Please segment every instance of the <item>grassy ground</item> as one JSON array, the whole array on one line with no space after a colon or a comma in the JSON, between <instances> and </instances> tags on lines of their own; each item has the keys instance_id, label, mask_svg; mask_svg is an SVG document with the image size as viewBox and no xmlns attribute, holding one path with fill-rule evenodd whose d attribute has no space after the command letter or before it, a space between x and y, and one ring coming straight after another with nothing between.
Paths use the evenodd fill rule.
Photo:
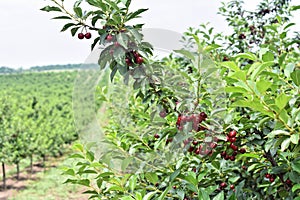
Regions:
<instances>
[{"instance_id":1,"label":"grassy ground","mask_svg":"<svg viewBox=\"0 0 300 200\"><path fill-rule=\"evenodd\" d=\"M70 200L68 199L75 200L82 200L87 199L86 195L81 194L83 190L80 186L76 186L68 184L63 184L66 178L61 175L62 171L61 172L60 167L73 164L72 161L64 157L57 160L51 160L47 162L48 166L52 165L56 165L56 167L49 168L48 170L39 172L35 174L34 180L28 180L24 183L25 187L23 189L13 192L10 196L9 200Z\"/></svg>"}]
</instances>

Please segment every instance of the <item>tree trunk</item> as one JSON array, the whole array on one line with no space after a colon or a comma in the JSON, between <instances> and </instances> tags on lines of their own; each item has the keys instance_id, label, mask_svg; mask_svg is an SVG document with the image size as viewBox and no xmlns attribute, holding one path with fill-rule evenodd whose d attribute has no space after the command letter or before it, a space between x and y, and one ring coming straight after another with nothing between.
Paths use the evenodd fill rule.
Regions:
<instances>
[{"instance_id":1,"label":"tree trunk","mask_svg":"<svg viewBox=\"0 0 300 200\"><path fill-rule=\"evenodd\" d=\"M17 180L19 180L20 170L19 162L17 162L16 164L17 174L17 178L16 176Z\"/></svg>"},{"instance_id":2,"label":"tree trunk","mask_svg":"<svg viewBox=\"0 0 300 200\"><path fill-rule=\"evenodd\" d=\"M33 172L33 156L31 153L30 158L30 174L34 173Z\"/></svg>"},{"instance_id":3,"label":"tree trunk","mask_svg":"<svg viewBox=\"0 0 300 200\"><path fill-rule=\"evenodd\" d=\"M2 166L3 180L3 190L6 190L6 177L5 164L6 163L2 162Z\"/></svg>"},{"instance_id":4,"label":"tree trunk","mask_svg":"<svg viewBox=\"0 0 300 200\"><path fill-rule=\"evenodd\" d=\"M45 162L46 164L46 155L43 155L42 159L43 157L43 159L42 163L43 161L42 165L44 168L45 171L46 166Z\"/></svg>"}]
</instances>

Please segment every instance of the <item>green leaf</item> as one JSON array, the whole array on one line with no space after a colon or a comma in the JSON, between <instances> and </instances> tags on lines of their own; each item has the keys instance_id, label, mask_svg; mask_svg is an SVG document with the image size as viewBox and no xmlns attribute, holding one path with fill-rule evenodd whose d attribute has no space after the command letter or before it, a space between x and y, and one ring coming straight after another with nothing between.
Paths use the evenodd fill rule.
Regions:
<instances>
[{"instance_id":1,"label":"green leaf","mask_svg":"<svg viewBox=\"0 0 300 200\"><path fill-rule=\"evenodd\" d=\"M59 7L51 6L47 6L41 9L40 10L44 11L49 12L53 11L62 12L62 11Z\"/></svg>"},{"instance_id":2,"label":"green leaf","mask_svg":"<svg viewBox=\"0 0 300 200\"><path fill-rule=\"evenodd\" d=\"M128 21L135 18L139 18L139 15L144 12L148 10L149 9L139 9L136 11L128 14L127 17L126 21Z\"/></svg>"},{"instance_id":3,"label":"green leaf","mask_svg":"<svg viewBox=\"0 0 300 200\"><path fill-rule=\"evenodd\" d=\"M78 143L77 143L73 145L73 149L78 151L83 152L84 150L83 145L82 145Z\"/></svg>"},{"instance_id":4,"label":"green leaf","mask_svg":"<svg viewBox=\"0 0 300 200\"><path fill-rule=\"evenodd\" d=\"M275 100L275 103L277 107L281 110L284 108L291 98L291 97L286 95L285 93L281 93Z\"/></svg>"},{"instance_id":5,"label":"green leaf","mask_svg":"<svg viewBox=\"0 0 300 200\"><path fill-rule=\"evenodd\" d=\"M257 76L261 73L268 67L273 65L274 63L274 61L268 61L270 62L265 62L259 65L253 72L251 76L251 80L256 80Z\"/></svg>"},{"instance_id":6,"label":"green leaf","mask_svg":"<svg viewBox=\"0 0 300 200\"><path fill-rule=\"evenodd\" d=\"M181 54L187 58L193 61L194 59L195 61L195 57L192 52L191 52L187 50L182 49L180 50L174 50L175 53L177 53Z\"/></svg>"},{"instance_id":7,"label":"green leaf","mask_svg":"<svg viewBox=\"0 0 300 200\"><path fill-rule=\"evenodd\" d=\"M266 62L274 61L274 54L269 51L267 52L262 56L262 60L265 62Z\"/></svg>"},{"instance_id":8,"label":"green leaf","mask_svg":"<svg viewBox=\"0 0 300 200\"><path fill-rule=\"evenodd\" d=\"M295 134L291 135L291 142L294 144L299 144L299 133L293 133Z\"/></svg>"},{"instance_id":9,"label":"green leaf","mask_svg":"<svg viewBox=\"0 0 300 200\"><path fill-rule=\"evenodd\" d=\"M108 187L107 192L112 191L119 191L124 192L124 190L121 186L115 185L110 185L112 186Z\"/></svg>"},{"instance_id":10,"label":"green leaf","mask_svg":"<svg viewBox=\"0 0 300 200\"><path fill-rule=\"evenodd\" d=\"M249 92L245 89L241 87L235 86L228 86L225 88L225 92L230 93L243 93L241 94L245 93L247 93Z\"/></svg>"},{"instance_id":11,"label":"green leaf","mask_svg":"<svg viewBox=\"0 0 300 200\"><path fill-rule=\"evenodd\" d=\"M85 157L83 155L76 153L74 155L73 153L70 157L69 155L69 158L79 158L84 159Z\"/></svg>"},{"instance_id":12,"label":"green leaf","mask_svg":"<svg viewBox=\"0 0 300 200\"><path fill-rule=\"evenodd\" d=\"M285 76L289 78L291 74L294 70L295 68L295 64L291 63L290 63L286 65L284 71Z\"/></svg>"},{"instance_id":13,"label":"green leaf","mask_svg":"<svg viewBox=\"0 0 300 200\"><path fill-rule=\"evenodd\" d=\"M224 191L221 191L218 195L213 198L213 200L224 200Z\"/></svg>"},{"instance_id":14,"label":"green leaf","mask_svg":"<svg viewBox=\"0 0 300 200\"><path fill-rule=\"evenodd\" d=\"M246 72L244 71L238 71L234 73L229 77L236 79L237 80L239 80L246 81L247 77L246 76Z\"/></svg>"},{"instance_id":15,"label":"green leaf","mask_svg":"<svg viewBox=\"0 0 300 200\"><path fill-rule=\"evenodd\" d=\"M300 5L296 5L298 6L291 6L291 10L290 8L291 11L295 11L300 9Z\"/></svg>"},{"instance_id":16,"label":"green leaf","mask_svg":"<svg viewBox=\"0 0 300 200\"><path fill-rule=\"evenodd\" d=\"M227 68L233 71L240 71L240 69L236 64L235 62L229 61L225 61L227 62L222 62L221 65L222 66Z\"/></svg>"},{"instance_id":17,"label":"green leaf","mask_svg":"<svg viewBox=\"0 0 300 200\"><path fill-rule=\"evenodd\" d=\"M292 191L293 192L294 192L299 189L300 189L300 184L297 184L293 186Z\"/></svg>"},{"instance_id":18,"label":"green leaf","mask_svg":"<svg viewBox=\"0 0 300 200\"><path fill-rule=\"evenodd\" d=\"M90 185L90 180L88 179L81 179L83 180L79 180L78 179L77 184L82 185L89 187Z\"/></svg>"},{"instance_id":19,"label":"green leaf","mask_svg":"<svg viewBox=\"0 0 300 200\"><path fill-rule=\"evenodd\" d=\"M185 180L189 183L191 183L193 185L197 185L198 181L197 183L197 180L195 176L195 173L191 173L193 172L189 173L187 173L189 174L185 176L184 179Z\"/></svg>"},{"instance_id":20,"label":"green leaf","mask_svg":"<svg viewBox=\"0 0 300 200\"><path fill-rule=\"evenodd\" d=\"M281 150L282 152L286 150L289 146L290 144L290 140L291 142L290 138L286 138L281 144Z\"/></svg>"},{"instance_id":21,"label":"green leaf","mask_svg":"<svg viewBox=\"0 0 300 200\"><path fill-rule=\"evenodd\" d=\"M247 76L250 76L251 73L261 65L261 63L259 62L254 62L250 67L247 72Z\"/></svg>"},{"instance_id":22,"label":"green leaf","mask_svg":"<svg viewBox=\"0 0 300 200\"><path fill-rule=\"evenodd\" d=\"M67 30L71 27L77 25L73 23L67 23L69 24L65 24L63 28L62 27L61 32L63 32Z\"/></svg>"},{"instance_id":23,"label":"green leaf","mask_svg":"<svg viewBox=\"0 0 300 200\"><path fill-rule=\"evenodd\" d=\"M167 187L163 193L159 196L158 200L165 200L165 198L171 188L171 186L170 186L168 187Z\"/></svg>"},{"instance_id":24,"label":"green leaf","mask_svg":"<svg viewBox=\"0 0 300 200\"><path fill-rule=\"evenodd\" d=\"M143 200L151 200L151 198L158 192L156 191L152 191L154 192L150 192L146 194L143 198Z\"/></svg>"},{"instance_id":25,"label":"green leaf","mask_svg":"<svg viewBox=\"0 0 300 200\"><path fill-rule=\"evenodd\" d=\"M259 159L260 157L261 156L254 154L250 153L247 153L243 154L239 154L238 157L239 158L245 157L250 158L255 158Z\"/></svg>"},{"instance_id":26,"label":"green leaf","mask_svg":"<svg viewBox=\"0 0 300 200\"><path fill-rule=\"evenodd\" d=\"M128 29L128 33L129 31L134 38L137 43L141 43L143 36L138 30L134 29ZM145 42L145 43L142 44L149 44L152 48L151 44Z\"/></svg>"},{"instance_id":27,"label":"green leaf","mask_svg":"<svg viewBox=\"0 0 300 200\"><path fill-rule=\"evenodd\" d=\"M72 28L71 31L72 36L74 37L80 27L74 27L76 28Z\"/></svg>"},{"instance_id":28,"label":"green leaf","mask_svg":"<svg viewBox=\"0 0 300 200\"><path fill-rule=\"evenodd\" d=\"M210 52L211 51L219 48L223 46L216 44L212 44L207 46L204 48L205 53L206 52Z\"/></svg>"},{"instance_id":29,"label":"green leaf","mask_svg":"<svg viewBox=\"0 0 300 200\"><path fill-rule=\"evenodd\" d=\"M86 158L91 162L95 161L94 160L94 153L90 151L87 151L86 154Z\"/></svg>"},{"instance_id":30,"label":"green leaf","mask_svg":"<svg viewBox=\"0 0 300 200\"><path fill-rule=\"evenodd\" d=\"M66 19L70 20L72 19L68 16L60 16L52 18L53 19Z\"/></svg>"},{"instance_id":31,"label":"green leaf","mask_svg":"<svg viewBox=\"0 0 300 200\"><path fill-rule=\"evenodd\" d=\"M75 176L75 171L73 169L69 169L65 171L64 170L63 174L68 175Z\"/></svg>"},{"instance_id":32,"label":"green leaf","mask_svg":"<svg viewBox=\"0 0 300 200\"><path fill-rule=\"evenodd\" d=\"M119 44L123 46L123 47L127 49L128 47L128 40L129 40L128 36L124 33L120 33L116 35L116 38Z\"/></svg>"},{"instance_id":33,"label":"green leaf","mask_svg":"<svg viewBox=\"0 0 300 200\"><path fill-rule=\"evenodd\" d=\"M135 188L137 183L137 177L138 176L134 175L130 177L132 178L129 179L129 186L131 191L134 191Z\"/></svg>"},{"instance_id":34,"label":"green leaf","mask_svg":"<svg viewBox=\"0 0 300 200\"><path fill-rule=\"evenodd\" d=\"M121 200L136 200L130 196L124 196L126 197L122 197Z\"/></svg>"},{"instance_id":35,"label":"green leaf","mask_svg":"<svg viewBox=\"0 0 300 200\"><path fill-rule=\"evenodd\" d=\"M300 86L300 70L295 70L295 71L291 73L291 77L292 79L295 84L295 85Z\"/></svg>"},{"instance_id":36,"label":"green leaf","mask_svg":"<svg viewBox=\"0 0 300 200\"><path fill-rule=\"evenodd\" d=\"M131 0L126 0L125 6L126 6L127 9L130 5L131 3Z\"/></svg>"},{"instance_id":37,"label":"green leaf","mask_svg":"<svg viewBox=\"0 0 300 200\"><path fill-rule=\"evenodd\" d=\"M252 53L248 52L249 53L241 53L235 56L236 60L238 58L250 59L248 60L256 61L257 59L256 55Z\"/></svg>"},{"instance_id":38,"label":"green leaf","mask_svg":"<svg viewBox=\"0 0 300 200\"><path fill-rule=\"evenodd\" d=\"M200 173L197 178L198 182L201 182L203 178L204 178L207 173L207 172L204 171ZM216 163L214 164L218 165ZM219 165L220 165L220 164L219 163ZM217 166L217 167L218 167L219 166Z\"/></svg>"},{"instance_id":39,"label":"green leaf","mask_svg":"<svg viewBox=\"0 0 300 200\"><path fill-rule=\"evenodd\" d=\"M269 138L274 138L275 136L284 135L290 136L289 135L291 134L289 132L282 130L275 130L271 132L266 136Z\"/></svg>"},{"instance_id":40,"label":"green leaf","mask_svg":"<svg viewBox=\"0 0 300 200\"><path fill-rule=\"evenodd\" d=\"M148 181L153 184L156 184L158 181L159 180L157 174L153 172L148 172L150 173L146 173L145 176Z\"/></svg>"},{"instance_id":41,"label":"green leaf","mask_svg":"<svg viewBox=\"0 0 300 200\"><path fill-rule=\"evenodd\" d=\"M209 196L206 191L202 188L200 188L198 196L198 200L210 199Z\"/></svg>"},{"instance_id":42,"label":"green leaf","mask_svg":"<svg viewBox=\"0 0 300 200\"><path fill-rule=\"evenodd\" d=\"M127 157L129 158L124 158L126 159L122 160L121 166L121 170L124 171L125 171L128 166L133 159L132 157Z\"/></svg>"},{"instance_id":43,"label":"green leaf","mask_svg":"<svg viewBox=\"0 0 300 200\"><path fill-rule=\"evenodd\" d=\"M178 175L180 174L180 169L178 169L172 173L170 177L170 182L173 182Z\"/></svg>"},{"instance_id":44,"label":"green leaf","mask_svg":"<svg viewBox=\"0 0 300 200\"><path fill-rule=\"evenodd\" d=\"M74 7L73 9L76 15L80 18L82 18L83 13L81 8L79 7Z\"/></svg>"},{"instance_id":45,"label":"green leaf","mask_svg":"<svg viewBox=\"0 0 300 200\"><path fill-rule=\"evenodd\" d=\"M256 87L260 94L264 94L266 90L270 88L271 87L273 83L264 79L260 79L260 80L256 82Z\"/></svg>"},{"instance_id":46,"label":"green leaf","mask_svg":"<svg viewBox=\"0 0 300 200\"><path fill-rule=\"evenodd\" d=\"M298 161L293 161L291 167L292 165L292 169L298 173L300 173L300 160L296 160Z\"/></svg>"}]
</instances>

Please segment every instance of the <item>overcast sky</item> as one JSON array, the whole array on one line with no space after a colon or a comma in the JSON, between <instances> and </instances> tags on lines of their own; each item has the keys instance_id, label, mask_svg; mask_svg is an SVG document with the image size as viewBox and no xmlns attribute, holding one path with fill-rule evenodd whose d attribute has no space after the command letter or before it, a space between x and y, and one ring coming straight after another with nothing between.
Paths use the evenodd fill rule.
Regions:
<instances>
[{"instance_id":1,"label":"overcast sky","mask_svg":"<svg viewBox=\"0 0 300 200\"><path fill-rule=\"evenodd\" d=\"M63 22L56 20L49 20L54 15L38 10L48 4L49 0L1 0L0 3L0 66L7 66L17 68L21 67L26 68L32 66L54 64L83 63L90 53L90 40L79 40L76 38L72 38L70 32L60 33ZM133 0L134 7L138 8L142 7L151 9L144 15L142 20L148 28L163 28L182 33L189 27L195 27L202 23L210 22L219 31L224 31L227 27L223 18L217 14L221 1L217 0ZM259 0L248 0L246 6L253 9ZM294 2L300 3L300 0L294 0Z\"/></svg>"}]
</instances>

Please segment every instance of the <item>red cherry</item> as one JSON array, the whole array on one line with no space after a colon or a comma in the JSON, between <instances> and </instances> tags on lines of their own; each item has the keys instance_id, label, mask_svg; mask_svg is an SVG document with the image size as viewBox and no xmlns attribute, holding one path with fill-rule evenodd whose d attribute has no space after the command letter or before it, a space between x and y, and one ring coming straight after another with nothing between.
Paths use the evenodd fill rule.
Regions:
<instances>
[{"instance_id":1,"label":"red cherry","mask_svg":"<svg viewBox=\"0 0 300 200\"><path fill-rule=\"evenodd\" d=\"M160 137L157 133L156 135L155 133L154 138L158 139Z\"/></svg>"},{"instance_id":2,"label":"red cherry","mask_svg":"<svg viewBox=\"0 0 300 200\"><path fill-rule=\"evenodd\" d=\"M212 149L216 148L217 146L217 144L215 143L211 143L210 146Z\"/></svg>"},{"instance_id":3,"label":"red cherry","mask_svg":"<svg viewBox=\"0 0 300 200\"><path fill-rule=\"evenodd\" d=\"M247 167L246 166L242 166L243 171L244 170L247 170Z\"/></svg>"},{"instance_id":4,"label":"red cherry","mask_svg":"<svg viewBox=\"0 0 300 200\"><path fill-rule=\"evenodd\" d=\"M237 155L237 151L234 151L232 154L232 156L236 156Z\"/></svg>"},{"instance_id":5,"label":"red cherry","mask_svg":"<svg viewBox=\"0 0 300 200\"><path fill-rule=\"evenodd\" d=\"M234 137L230 138L229 137L229 142L233 143L236 142L236 138Z\"/></svg>"},{"instance_id":6,"label":"red cherry","mask_svg":"<svg viewBox=\"0 0 300 200\"><path fill-rule=\"evenodd\" d=\"M268 179L270 178L270 174L266 173L268 174L265 174L265 178L269 178Z\"/></svg>"},{"instance_id":7,"label":"red cherry","mask_svg":"<svg viewBox=\"0 0 300 200\"><path fill-rule=\"evenodd\" d=\"M230 157L227 153L224 158L225 160L229 160L230 158Z\"/></svg>"},{"instance_id":8,"label":"red cherry","mask_svg":"<svg viewBox=\"0 0 300 200\"><path fill-rule=\"evenodd\" d=\"M226 141L229 142L230 142L230 138L226 135Z\"/></svg>"},{"instance_id":9,"label":"red cherry","mask_svg":"<svg viewBox=\"0 0 300 200\"><path fill-rule=\"evenodd\" d=\"M198 115L201 117L199 118L203 120L201 121L205 121L207 117L207 114L204 112L202 112Z\"/></svg>"},{"instance_id":10,"label":"red cherry","mask_svg":"<svg viewBox=\"0 0 300 200\"><path fill-rule=\"evenodd\" d=\"M144 59L140 56L136 58L136 63L138 64L142 64L144 61Z\"/></svg>"},{"instance_id":11,"label":"red cherry","mask_svg":"<svg viewBox=\"0 0 300 200\"><path fill-rule=\"evenodd\" d=\"M195 172L197 172L197 168L195 166L193 169L193 172L197 173Z\"/></svg>"},{"instance_id":12,"label":"red cherry","mask_svg":"<svg viewBox=\"0 0 300 200\"><path fill-rule=\"evenodd\" d=\"M230 189L232 190L236 188L235 187L234 185L230 185Z\"/></svg>"},{"instance_id":13,"label":"red cherry","mask_svg":"<svg viewBox=\"0 0 300 200\"><path fill-rule=\"evenodd\" d=\"M92 36L90 32L87 32L85 35L86 40L87 39L90 39Z\"/></svg>"},{"instance_id":14,"label":"red cherry","mask_svg":"<svg viewBox=\"0 0 300 200\"><path fill-rule=\"evenodd\" d=\"M222 182L221 184L220 182L220 187L223 188L224 188L228 185L224 182Z\"/></svg>"},{"instance_id":15,"label":"red cherry","mask_svg":"<svg viewBox=\"0 0 300 200\"><path fill-rule=\"evenodd\" d=\"M200 148L198 148L193 152L197 155L201 154L200 153Z\"/></svg>"},{"instance_id":16,"label":"red cherry","mask_svg":"<svg viewBox=\"0 0 300 200\"><path fill-rule=\"evenodd\" d=\"M187 121L187 116L184 116L184 114L181 118L181 122L184 123L188 122ZM137 63L140 64L142 63Z\"/></svg>"},{"instance_id":17,"label":"red cherry","mask_svg":"<svg viewBox=\"0 0 300 200\"><path fill-rule=\"evenodd\" d=\"M233 130L229 132L228 137L231 138L236 137L237 132L234 130Z\"/></svg>"},{"instance_id":18,"label":"red cherry","mask_svg":"<svg viewBox=\"0 0 300 200\"><path fill-rule=\"evenodd\" d=\"M172 142L173 140L173 138L169 138L166 140L166 144L168 144Z\"/></svg>"},{"instance_id":19,"label":"red cherry","mask_svg":"<svg viewBox=\"0 0 300 200\"><path fill-rule=\"evenodd\" d=\"M106 39L109 43L110 42L113 40L113 36L109 34L110 35L107 35Z\"/></svg>"},{"instance_id":20,"label":"red cherry","mask_svg":"<svg viewBox=\"0 0 300 200\"><path fill-rule=\"evenodd\" d=\"M230 156L230 160L233 161L235 160L235 156Z\"/></svg>"},{"instance_id":21,"label":"red cherry","mask_svg":"<svg viewBox=\"0 0 300 200\"><path fill-rule=\"evenodd\" d=\"M271 183L275 181L275 178L271 177L270 176L269 180Z\"/></svg>"},{"instance_id":22,"label":"red cherry","mask_svg":"<svg viewBox=\"0 0 300 200\"><path fill-rule=\"evenodd\" d=\"M231 146L229 147L235 151L239 150L238 149L237 145L236 147L232 142L230 145Z\"/></svg>"},{"instance_id":23,"label":"red cherry","mask_svg":"<svg viewBox=\"0 0 300 200\"><path fill-rule=\"evenodd\" d=\"M177 188L175 184L173 187L173 189L176 189Z\"/></svg>"},{"instance_id":24,"label":"red cherry","mask_svg":"<svg viewBox=\"0 0 300 200\"><path fill-rule=\"evenodd\" d=\"M194 151L194 147L192 146L190 146L188 150L189 152L193 152Z\"/></svg>"},{"instance_id":25,"label":"red cherry","mask_svg":"<svg viewBox=\"0 0 300 200\"><path fill-rule=\"evenodd\" d=\"M197 145L198 143L199 142L195 140L191 143L193 143L193 145Z\"/></svg>"},{"instance_id":26,"label":"red cherry","mask_svg":"<svg viewBox=\"0 0 300 200\"><path fill-rule=\"evenodd\" d=\"M165 110L162 110L162 112L161 110L159 114L161 118L165 118L167 114ZM132 63L130 59L129 58L130 62L131 63ZM128 65L127 61L126 59L126 62Z\"/></svg>"},{"instance_id":27,"label":"red cherry","mask_svg":"<svg viewBox=\"0 0 300 200\"><path fill-rule=\"evenodd\" d=\"M221 152L221 157L225 157L227 155L225 151Z\"/></svg>"},{"instance_id":28,"label":"red cherry","mask_svg":"<svg viewBox=\"0 0 300 200\"><path fill-rule=\"evenodd\" d=\"M291 186L292 185L292 181L289 179L287 179L286 182L287 185Z\"/></svg>"},{"instance_id":29,"label":"red cherry","mask_svg":"<svg viewBox=\"0 0 300 200\"><path fill-rule=\"evenodd\" d=\"M84 39L85 35L83 33L79 33L78 36L79 39Z\"/></svg>"},{"instance_id":30,"label":"red cherry","mask_svg":"<svg viewBox=\"0 0 300 200\"><path fill-rule=\"evenodd\" d=\"M242 148L238 151L241 151L239 152L243 154L246 153L246 149L244 148Z\"/></svg>"},{"instance_id":31,"label":"red cherry","mask_svg":"<svg viewBox=\"0 0 300 200\"><path fill-rule=\"evenodd\" d=\"M126 58L125 61L128 66L132 66L132 63L130 59L128 58Z\"/></svg>"}]
</instances>

